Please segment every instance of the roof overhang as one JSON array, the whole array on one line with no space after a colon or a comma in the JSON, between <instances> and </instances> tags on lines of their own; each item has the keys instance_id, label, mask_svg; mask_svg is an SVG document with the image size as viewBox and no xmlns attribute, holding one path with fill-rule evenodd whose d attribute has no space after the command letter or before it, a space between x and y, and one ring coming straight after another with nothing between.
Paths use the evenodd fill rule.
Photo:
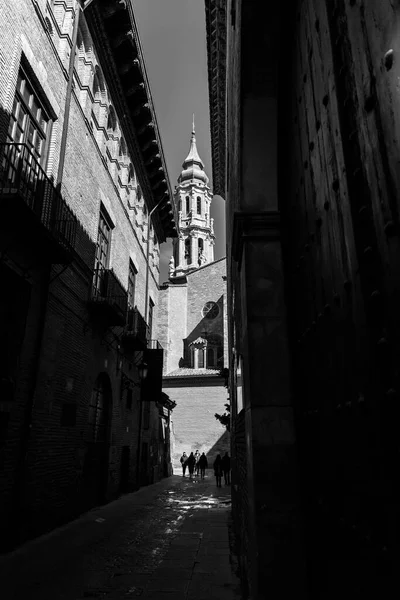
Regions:
<instances>
[{"instance_id":1,"label":"roof overhang","mask_svg":"<svg viewBox=\"0 0 400 600\"><path fill-rule=\"evenodd\" d=\"M158 240L163 243L168 237L178 237L178 216L169 179L157 121L145 67L144 59L133 11L133 0L89 0L84 3L86 19L96 50L126 141L149 211L151 211L161 199L166 199L155 212L152 220Z\"/></svg>"},{"instance_id":2,"label":"roof overhang","mask_svg":"<svg viewBox=\"0 0 400 600\"><path fill-rule=\"evenodd\" d=\"M226 36L227 0L205 0L207 45L210 117L212 163L213 193L225 197L226 158L225 154L226 134L226 66L227 40Z\"/></svg>"}]
</instances>

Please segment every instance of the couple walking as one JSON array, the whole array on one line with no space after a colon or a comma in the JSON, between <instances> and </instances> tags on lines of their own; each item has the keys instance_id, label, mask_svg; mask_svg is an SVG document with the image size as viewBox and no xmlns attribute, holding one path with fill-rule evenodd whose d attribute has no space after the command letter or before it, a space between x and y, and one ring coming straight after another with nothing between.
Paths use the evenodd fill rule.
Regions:
<instances>
[{"instance_id":1,"label":"couple walking","mask_svg":"<svg viewBox=\"0 0 400 600\"><path fill-rule=\"evenodd\" d=\"M230 462L230 458L227 451L221 459L221 454L218 454L213 464L214 472L216 479L217 487L221 487L222 474L224 478L225 485L230 485L230 469L231 471Z\"/></svg>"},{"instance_id":2,"label":"couple walking","mask_svg":"<svg viewBox=\"0 0 400 600\"><path fill-rule=\"evenodd\" d=\"M194 455L192 451L188 457L184 451L180 459L181 464L183 472L183 476L185 476L186 468L188 468L190 478L191 478L196 468L196 475L198 475L200 470L201 478L203 479L205 475L205 470L208 466L208 462L204 452L203 452L201 456L197 449Z\"/></svg>"}]
</instances>

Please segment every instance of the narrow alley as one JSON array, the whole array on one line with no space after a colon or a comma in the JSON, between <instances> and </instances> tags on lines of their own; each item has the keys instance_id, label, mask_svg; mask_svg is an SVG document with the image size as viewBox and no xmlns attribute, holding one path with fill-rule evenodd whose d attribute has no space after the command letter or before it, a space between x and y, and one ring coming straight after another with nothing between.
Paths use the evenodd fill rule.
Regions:
<instances>
[{"instance_id":1,"label":"narrow alley","mask_svg":"<svg viewBox=\"0 0 400 600\"><path fill-rule=\"evenodd\" d=\"M92 510L73 522L25 545L13 553L0 558L0 576L2 583L2 597L8 600L79 600L86 598L106 598L112 600L139 597L148 600L172 599L177 600L232 600L240 598L239 586L230 557L230 486L217 488L211 470L205 480L175 475L154 485L124 496L108 505Z\"/></svg>"}]
</instances>

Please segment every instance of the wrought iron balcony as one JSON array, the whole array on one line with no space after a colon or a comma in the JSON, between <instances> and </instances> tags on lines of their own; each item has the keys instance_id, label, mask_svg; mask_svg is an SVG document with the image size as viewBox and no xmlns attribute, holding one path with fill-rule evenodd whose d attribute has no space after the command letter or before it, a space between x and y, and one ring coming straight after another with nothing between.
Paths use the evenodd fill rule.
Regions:
<instances>
[{"instance_id":1,"label":"wrought iron balcony","mask_svg":"<svg viewBox=\"0 0 400 600\"><path fill-rule=\"evenodd\" d=\"M0 145L0 194L1 218L5 234L15 235L12 231L17 229L20 233L24 244L34 243L35 249L42 250L42 255L45 259L54 264L66 264L72 260L77 226L77 219L73 212L68 206L60 193L55 187L54 183L46 174L26 144L7 143Z\"/></svg>"},{"instance_id":2,"label":"wrought iron balcony","mask_svg":"<svg viewBox=\"0 0 400 600\"><path fill-rule=\"evenodd\" d=\"M127 292L111 269L99 268L94 270L92 287L89 302L92 312L109 325L121 326L125 325L127 313Z\"/></svg>"},{"instance_id":3,"label":"wrought iron balcony","mask_svg":"<svg viewBox=\"0 0 400 600\"><path fill-rule=\"evenodd\" d=\"M149 328L145 320L137 308L130 307L128 311L126 325L122 337L122 344L126 352L130 352L138 350L144 350L147 346L149 335Z\"/></svg>"}]
</instances>

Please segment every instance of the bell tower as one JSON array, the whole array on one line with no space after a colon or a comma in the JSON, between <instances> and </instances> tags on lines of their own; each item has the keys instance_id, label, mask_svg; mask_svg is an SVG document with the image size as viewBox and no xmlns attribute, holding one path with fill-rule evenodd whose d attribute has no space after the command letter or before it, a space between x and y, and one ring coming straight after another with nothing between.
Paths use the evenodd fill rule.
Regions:
<instances>
[{"instance_id":1,"label":"bell tower","mask_svg":"<svg viewBox=\"0 0 400 600\"><path fill-rule=\"evenodd\" d=\"M179 238L173 240L173 255L170 260L169 271L169 278L181 277L190 272L206 264L214 261L214 250L215 240L213 219L209 216L212 199L212 193L208 184L209 179L204 170L204 165L197 151L194 121L194 115L189 153L182 165L182 171L178 179L174 195L174 200L178 208L180 233Z\"/></svg>"}]
</instances>

